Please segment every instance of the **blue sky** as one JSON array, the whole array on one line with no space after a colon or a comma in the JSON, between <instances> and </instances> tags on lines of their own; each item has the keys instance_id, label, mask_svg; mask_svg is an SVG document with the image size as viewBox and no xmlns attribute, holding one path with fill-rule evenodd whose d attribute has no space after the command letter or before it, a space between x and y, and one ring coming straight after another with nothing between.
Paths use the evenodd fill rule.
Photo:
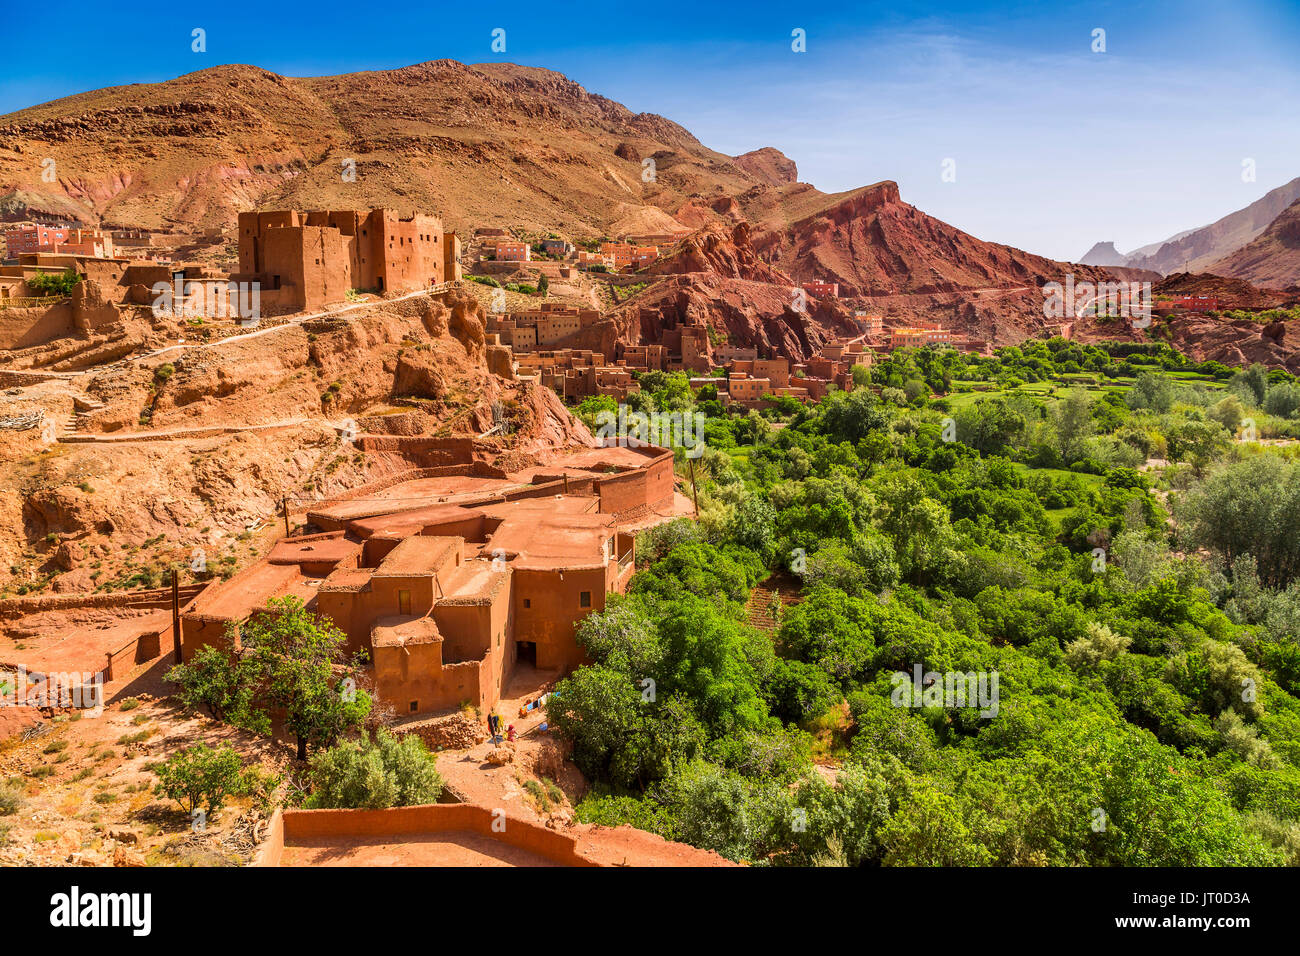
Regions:
<instances>
[{"instance_id":1,"label":"blue sky","mask_svg":"<svg viewBox=\"0 0 1300 956\"><path fill-rule=\"evenodd\" d=\"M39 57L0 57L0 113L97 87L161 80L221 63L242 62L296 77L389 68L441 57L474 62L503 60L554 69L634 110L660 113L682 124L709 147L732 154L771 144L798 162L801 178L829 192L894 178L905 200L978 236L1059 258L1077 258L1096 240L1112 240L1124 251L1212 221L1300 174L1300 5L1291 0L1164 3L909 3L846 4L658 2L586 4L499 4L491 9L444 3L266 2L252 11L145 1L116 7L81 1L42 5L41 22L60 25L58 47ZM191 29L207 31L207 53L191 52ZM506 53L491 51L491 31L506 29ZM806 30L806 53L791 51L791 31ZM1105 53L1093 51L1095 29L1105 30ZM1243 182L1242 161L1253 160L1256 180ZM956 179L943 181L944 161L951 159Z\"/></svg>"}]
</instances>

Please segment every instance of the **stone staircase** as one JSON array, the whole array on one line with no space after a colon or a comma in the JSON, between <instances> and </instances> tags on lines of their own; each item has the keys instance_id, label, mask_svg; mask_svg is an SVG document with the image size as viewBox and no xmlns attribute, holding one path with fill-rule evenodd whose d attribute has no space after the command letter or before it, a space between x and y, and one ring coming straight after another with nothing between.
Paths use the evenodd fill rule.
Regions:
<instances>
[{"instance_id":1,"label":"stone staircase","mask_svg":"<svg viewBox=\"0 0 1300 956\"><path fill-rule=\"evenodd\" d=\"M74 436L79 434L88 427L94 414L106 407L103 403L87 396L75 396L73 402L73 408L68 417L59 423L58 434L62 437Z\"/></svg>"}]
</instances>

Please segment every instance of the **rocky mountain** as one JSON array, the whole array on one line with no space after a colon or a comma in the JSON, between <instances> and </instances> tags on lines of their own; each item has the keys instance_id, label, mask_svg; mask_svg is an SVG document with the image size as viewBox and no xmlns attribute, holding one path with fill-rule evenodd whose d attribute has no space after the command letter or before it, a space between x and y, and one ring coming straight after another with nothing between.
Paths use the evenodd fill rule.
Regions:
<instances>
[{"instance_id":1,"label":"rocky mountain","mask_svg":"<svg viewBox=\"0 0 1300 956\"><path fill-rule=\"evenodd\" d=\"M1127 255L1125 262L1114 264L1152 270L1165 274L1182 271L1198 272L1213 271L1212 265L1254 240L1291 204L1300 198L1300 176L1271 191L1257 201L1206 226L1182 233L1153 247L1145 247Z\"/></svg>"},{"instance_id":2,"label":"rocky mountain","mask_svg":"<svg viewBox=\"0 0 1300 956\"><path fill-rule=\"evenodd\" d=\"M1113 242L1097 242L1077 261L1082 264L1101 266L1126 266L1128 256L1118 252Z\"/></svg>"},{"instance_id":3,"label":"rocky mountain","mask_svg":"<svg viewBox=\"0 0 1300 956\"><path fill-rule=\"evenodd\" d=\"M1278 289L1300 287L1300 198L1289 206L1258 236L1246 245L1210 266L1210 271L1220 275L1244 279L1255 285Z\"/></svg>"},{"instance_id":4,"label":"rocky mountain","mask_svg":"<svg viewBox=\"0 0 1300 956\"><path fill-rule=\"evenodd\" d=\"M772 148L733 158L706 148L686 130L661 116L633 112L551 71L504 64L465 65L445 59L387 71L298 79L239 64L217 67L159 83L97 90L0 116L0 214L12 220L37 210L88 222L145 226L232 226L239 211L260 207L356 208L374 205L438 211L452 228L491 225L554 229L587 235L680 232L726 217L737 196L745 195L749 213L781 202L777 187L794 181L795 165ZM56 182L43 182L44 160L53 159ZM690 214L684 226L673 217L682 208Z\"/></svg>"},{"instance_id":5,"label":"rocky mountain","mask_svg":"<svg viewBox=\"0 0 1300 956\"><path fill-rule=\"evenodd\" d=\"M931 216L901 200L897 183L887 181L844 193L823 197L786 226L759 228L753 242L760 255L801 282L817 279L839 282L841 296L916 295L1039 287L1046 281L1062 281L1067 271L1090 276L1092 267L1075 267L1003 245L985 242Z\"/></svg>"},{"instance_id":6,"label":"rocky mountain","mask_svg":"<svg viewBox=\"0 0 1300 956\"><path fill-rule=\"evenodd\" d=\"M0 216L13 219L38 210L108 225L230 228L241 210L270 207L353 208L376 206L434 211L458 231L492 225L586 236L662 233L689 237L653 271L664 297L693 283L740 303L730 321L740 336L741 318L761 308L784 316L791 286L819 279L838 283L844 300L823 332L858 308L882 312L892 324L919 319L938 320L967 335L1001 344L1060 329L1043 316L1042 286L1049 282L1146 278L1150 273L1063 263L975 237L906 203L890 181L831 195L799 181L795 163L770 146L732 157L709 149L678 124L655 114L632 112L552 71L508 64L467 65L442 59L389 71L294 79L249 66L221 66L171 80L84 93L0 117ZM814 344L775 327L752 335L797 357ZM702 309L699 289L687 305L674 298L673 314ZM42 181L45 159L54 159L55 182Z\"/></svg>"}]
</instances>

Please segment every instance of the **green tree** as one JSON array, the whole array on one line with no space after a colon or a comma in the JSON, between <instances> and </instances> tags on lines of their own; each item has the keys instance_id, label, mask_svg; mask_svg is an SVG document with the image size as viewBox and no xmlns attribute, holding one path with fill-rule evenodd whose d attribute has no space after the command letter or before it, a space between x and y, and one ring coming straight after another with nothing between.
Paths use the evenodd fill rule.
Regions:
<instances>
[{"instance_id":1,"label":"green tree","mask_svg":"<svg viewBox=\"0 0 1300 956\"><path fill-rule=\"evenodd\" d=\"M268 601L266 610L254 614L240 627L240 640L249 658L265 677L260 697L271 707L284 710L286 729L297 738L298 760L306 760L308 746L327 746L348 731L362 725L371 708L371 697L356 685L356 672L346 665L344 649L347 636L328 619L312 614L294 595Z\"/></svg>"},{"instance_id":2,"label":"green tree","mask_svg":"<svg viewBox=\"0 0 1300 956\"><path fill-rule=\"evenodd\" d=\"M1050 418L1054 431L1056 449L1067 464L1071 464L1083 457L1084 444L1094 433L1091 401L1087 394L1078 390L1073 390L1051 407Z\"/></svg>"},{"instance_id":3,"label":"green tree","mask_svg":"<svg viewBox=\"0 0 1300 956\"><path fill-rule=\"evenodd\" d=\"M237 752L229 747L214 749L203 743L176 752L152 769L159 782L155 788L156 794L175 800L187 813L201 808L213 813L223 806L226 796L240 786L242 778L242 761Z\"/></svg>"},{"instance_id":4,"label":"green tree","mask_svg":"<svg viewBox=\"0 0 1300 956\"><path fill-rule=\"evenodd\" d=\"M1207 547L1221 555L1231 568L1246 555L1253 556L1260 581L1268 587L1284 588L1300 574L1300 537L1295 532L1300 526L1300 463L1287 463L1272 455L1261 455L1222 467L1192 487L1180 501L1176 511L1186 528L1189 541L1195 546Z\"/></svg>"},{"instance_id":5,"label":"green tree","mask_svg":"<svg viewBox=\"0 0 1300 956\"><path fill-rule=\"evenodd\" d=\"M256 698L260 671L255 661L248 657L214 645L205 645L196 652L188 663L174 666L164 678L181 686L177 696L190 709L205 709L212 718L262 733L269 733L270 723L266 714L256 709Z\"/></svg>"}]
</instances>

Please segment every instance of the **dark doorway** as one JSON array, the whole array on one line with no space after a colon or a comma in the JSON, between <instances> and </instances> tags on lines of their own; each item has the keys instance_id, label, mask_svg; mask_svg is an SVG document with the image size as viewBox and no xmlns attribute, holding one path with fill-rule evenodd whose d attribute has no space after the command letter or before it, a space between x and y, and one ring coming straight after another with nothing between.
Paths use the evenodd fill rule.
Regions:
<instances>
[{"instance_id":1,"label":"dark doorway","mask_svg":"<svg viewBox=\"0 0 1300 956\"><path fill-rule=\"evenodd\" d=\"M521 663L526 663L536 668L537 654L536 642L528 641L516 641L517 655L517 661Z\"/></svg>"}]
</instances>

